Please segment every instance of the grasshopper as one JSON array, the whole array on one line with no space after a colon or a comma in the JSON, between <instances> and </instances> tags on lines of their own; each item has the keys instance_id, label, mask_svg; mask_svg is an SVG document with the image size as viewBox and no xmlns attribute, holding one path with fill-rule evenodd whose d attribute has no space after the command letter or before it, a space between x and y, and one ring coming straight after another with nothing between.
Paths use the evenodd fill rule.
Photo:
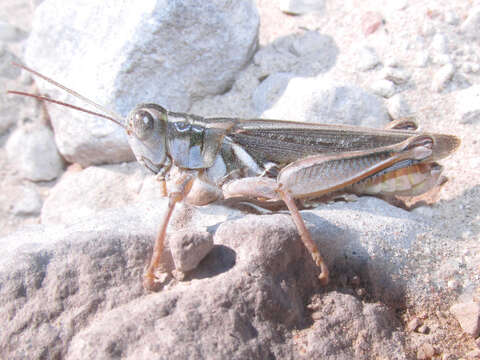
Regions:
<instances>
[{"instance_id":1,"label":"grasshopper","mask_svg":"<svg viewBox=\"0 0 480 360\"><path fill-rule=\"evenodd\" d=\"M320 270L319 280L323 285L329 282L329 271L319 249L305 225L295 200L315 198L340 190L351 191L361 194L373 194L413 196L426 192L437 185L442 169L436 161L450 155L458 148L460 141L456 136L416 131L416 124L408 119L393 121L387 129L376 129L338 125L327 125L262 119L208 118L190 114L169 111L156 104L148 103L138 105L124 118L53 80L23 65L14 64L64 90L100 110L102 114L37 95L16 91L8 93L27 96L66 106L110 120L125 129L130 146L137 160L156 175L168 199L168 206L155 241L152 257L144 275L143 284L146 290L155 290L159 287L156 272L160 266L168 225L176 204L182 200L194 205L204 205L219 200L239 197L266 203L283 201L291 214L302 241Z\"/></svg>"}]
</instances>

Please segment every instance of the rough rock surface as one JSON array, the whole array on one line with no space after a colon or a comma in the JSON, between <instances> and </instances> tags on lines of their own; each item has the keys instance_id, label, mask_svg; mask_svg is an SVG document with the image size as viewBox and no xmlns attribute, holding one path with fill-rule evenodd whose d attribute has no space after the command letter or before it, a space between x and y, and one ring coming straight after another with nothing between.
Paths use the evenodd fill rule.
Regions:
<instances>
[{"instance_id":1,"label":"rough rock surface","mask_svg":"<svg viewBox=\"0 0 480 360\"><path fill-rule=\"evenodd\" d=\"M215 247L198 267L187 275L185 282L170 281L160 293L145 294L141 285L141 276L151 249L158 219L165 202L138 205L104 211L96 216L66 227L62 225L41 226L22 231L0 240L3 257L0 263L1 318L8 319L9 325L0 338L1 355L10 358L56 356L68 358L135 358L148 356L183 358L243 358L262 359L269 356L296 358L299 350L292 344L292 330L302 328L310 343L308 353L327 354L332 351L349 354L370 352L385 357L393 350L402 359L401 336L391 325L392 316L386 309L375 305L365 305L351 296L332 293L323 295L322 316L307 330L305 301L314 289L323 293L315 278L317 272L299 239L292 221L287 214L261 216L249 215L238 218L238 212L230 213L231 221L210 222L209 230L214 232ZM363 264L348 261L349 247L340 238L349 230L334 230L339 226L348 227L347 222L333 224L321 219L321 225L314 233L315 238L327 236L321 243L333 269L340 269L347 263L360 272L378 266L381 261L363 259ZM382 219L378 218L357 237L361 244L352 244L358 253L371 242L376 244L385 233L373 231L381 226ZM325 330L343 323L353 329L341 345L333 340L332 335L325 339ZM209 215L199 212L194 216L207 225ZM396 285L387 281L383 284L391 291ZM304 215L308 222L312 220L314 211ZM363 342L353 335L360 332ZM358 206L370 206L363 200ZM319 332L322 340L313 340Z\"/></svg>"},{"instance_id":2,"label":"rough rock surface","mask_svg":"<svg viewBox=\"0 0 480 360\"><path fill-rule=\"evenodd\" d=\"M232 3L226 2L168 1L149 0L139 3L108 1L85 1L80 4L70 4L63 1L49 0L43 2L36 11L25 57L30 66L52 77L75 90L125 116L138 104L152 102L159 104L172 111L187 111L193 99L224 92L231 86L238 71L245 66L256 50L259 20L257 12L251 1L243 0ZM123 129L110 122L67 109L54 106L51 110L57 145L62 155L70 162L76 162L85 166L108 162L119 162L133 159ZM43 88L53 93L54 97L86 106L80 102L40 83Z\"/></svg>"}]
</instances>

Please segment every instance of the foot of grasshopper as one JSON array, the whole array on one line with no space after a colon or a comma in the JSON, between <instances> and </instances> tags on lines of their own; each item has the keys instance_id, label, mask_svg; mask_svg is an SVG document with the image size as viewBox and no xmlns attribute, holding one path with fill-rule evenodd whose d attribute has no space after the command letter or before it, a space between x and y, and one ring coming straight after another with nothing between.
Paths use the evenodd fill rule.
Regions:
<instances>
[{"instance_id":1,"label":"foot of grasshopper","mask_svg":"<svg viewBox=\"0 0 480 360\"><path fill-rule=\"evenodd\" d=\"M152 257L150 262L144 275L143 285L146 290L153 291L157 290L157 286L155 272L159 266L165 245L166 234L169 222L175 208L176 203L183 200L187 195L192 187L194 178L191 173L185 172L180 175L176 181L173 189L168 194L168 199L169 199L167 211L164 217L155 241ZM162 181L161 186L165 186L165 181Z\"/></svg>"}]
</instances>

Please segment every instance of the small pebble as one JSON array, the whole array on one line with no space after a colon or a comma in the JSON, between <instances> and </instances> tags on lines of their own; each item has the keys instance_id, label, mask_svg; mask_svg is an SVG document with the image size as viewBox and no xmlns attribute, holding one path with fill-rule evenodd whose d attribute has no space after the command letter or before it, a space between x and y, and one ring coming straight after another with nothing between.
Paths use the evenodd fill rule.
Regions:
<instances>
[{"instance_id":1,"label":"small pebble","mask_svg":"<svg viewBox=\"0 0 480 360\"><path fill-rule=\"evenodd\" d=\"M407 331L412 332L416 330L416 329L422 325L422 321L417 317L414 317L408 322L406 327Z\"/></svg>"},{"instance_id":2,"label":"small pebble","mask_svg":"<svg viewBox=\"0 0 480 360\"><path fill-rule=\"evenodd\" d=\"M374 81L370 86L370 89L376 94L385 98L389 98L395 94L395 87L394 83L388 80L376 80L378 81Z\"/></svg>"},{"instance_id":3,"label":"small pebble","mask_svg":"<svg viewBox=\"0 0 480 360\"><path fill-rule=\"evenodd\" d=\"M173 233L169 235L169 242L173 260L175 265L175 269L180 273L184 273L196 268L200 262L212 249L214 247L212 234L206 231L191 231L181 231Z\"/></svg>"},{"instance_id":4,"label":"small pebble","mask_svg":"<svg viewBox=\"0 0 480 360\"><path fill-rule=\"evenodd\" d=\"M390 115L393 119L398 119L410 116L411 115L411 111L406 101L402 95L400 94L396 94L387 100L387 109Z\"/></svg>"},{"instance_id":5,"label":"small pebble","mask_svg":"<svg viewBox=\"0 0 480 360\"><path fill-rule=\"evenodd\" d=\"M372 69L377 66L380 62L378 57L374 49L369 47L363 46L356 50L355 58L356 58L355 64L358 71L367 71Z\"/></svg>"},{"instance_id":6,"label":"small pebble","mask_svg":"<svg viewBox=\"0 0 480 360\"><path fill-rule=\"evenodd\" d=\"M456 25L459 23L459 19L457 15L454 11L446 11L444 15L444 18L445 22L451 25Z\"/></svg>"},{"instance_id":7,"label":"small pebble","mask_svg":"<svg viewBox=\"0 0 480 360\"><path fill-rule=\"evenodd\" d=\"M380 26L382 25L384 20L382 15L379 13L370 11L365 13L362 17L361 21L362 25L362 30L365 36L367 36L377 31Z\"/></svg>"},{"instance_id":8,"label":"small pebble","mask_svg":"<svg viewBox=\"0 0 480 360\"><path fill-rule=\"evenodd\" d=\"M428 52L424 51L417 53L414 63L416 67L426 67L428 63L429 59L429 55Z\"/></svg>"},{"instance_id":9,"label":"small pebble","mask_svg":"<svg viewBox=\"0 0 480 360\"><path fill-rule=\"evenodd\" d=\"M439 54L444 54L448 53L448 40L445 34L441 33L436 33L438 34L435 34L432 40L430 47L433 51Z\"/></svg>"},{"instance_id":10,"label":"small pebble","mask_svg":"<svg viewBox=\"0 0 480 360\"><path fill-rule=\"evenodd\" d=\"M455 317L460 324L464 332L471 335L475 338L480 335L480 302L468 302L466 303L462 303L454 304L450 309L450 311Z\"/></svg>"},{"instance_id":11,"label":"small pebble","mask_svg":"<svg viewBox=\"0 0 480 360\"><path fill-rule=\"evenodd\" d=\"M433 346L429 343L423 343L419 348L417 352L417 359L420 360L424 360L431 359L435 354L435 350Z\"/></svg>"},{"instance_id":12,"label":"small pebble","mask_svg":"<svg viewBox=\"0 0 480 360\"><path fill-rule=\"evenodd\" d=\"M7 152L10 163L18 169L23 178L33 181L49 181L54 179L62 173L64 163L57 150L54 138L53 133L48 127L42 125L30 124L26 124L18 129L10 135L6 145Z\"/></svg>"},{"instance_id":13,"label":"small pebble","mask_svg":"<svg viewBox=\"0 0 480 360\"><path fill-rule=\"evenodd\" d=\"M441 67L434 75L432 81L432 87L431 85L432 90L436 92L440 92L445 89L445 88L447 84L452 78L454 74L455 70L455 68L453 64L449 63Z\"/></svg>"},{"instance_id":14,"label":"small pebble","mask_svg":"<svg viewBox=\"0 0 480 360\"><path fill-rule=\"evenodd\" d=\"M410 74L408 70L400 68L387 67L382 70L382 76L387 80L391 81L396 84L398 85L406 83L409 79L411 75Z\"/></svg>"},{"instance_id":15,"label":"small pebble","mask_svg":"<svg viewBox=\"0 0 480 360\"><path fill-rule=\"evenodd\" d=\"M12 212L15 215L23 216L28 215L37 215L40 213L42 206L42 201L40 196L34 188L30 187L23 187L21 190L21 194L17 197L16 201L13 205Z\"/></svg>"},{"instance_id":16,"label":"small pebble","mask_svg":"<svg viewBox=\"0 0 480 360\"><path fill-rule=\"evenodd\" d=\"M427 334L430 330L428 326L426 325L420 325L422 326L418 327L417 332L423 334Z\"/></svg>"}]
</instances>

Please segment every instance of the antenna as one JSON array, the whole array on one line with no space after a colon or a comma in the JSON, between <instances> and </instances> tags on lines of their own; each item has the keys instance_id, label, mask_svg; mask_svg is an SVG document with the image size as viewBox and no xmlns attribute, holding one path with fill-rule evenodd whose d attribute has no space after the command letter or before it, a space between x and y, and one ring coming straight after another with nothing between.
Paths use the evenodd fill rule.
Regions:
<instances>
[{"instance_id":1,"label":"antenna","mask_svg":"<svg viewBox=\"0 0 480 360\"><path fill-rule=\"evenodd\" d=\"M110 116L95 112L70 104L56 100L54 100L44 96L27 93L25 92L8 90L7 93L31 97L53 103L72 108L76 110L97 116L110 120L114 122L124 128L125 128L124 122L124 118L120 115L110 110L103 106L98 104L73 90L72 90L48 77L24 65L14 62L13 61L12 65L19 67L41 78L59 88L65 91L75 97L80 99L101 111L110 115Z\"/></svg>"}]
</instances>

